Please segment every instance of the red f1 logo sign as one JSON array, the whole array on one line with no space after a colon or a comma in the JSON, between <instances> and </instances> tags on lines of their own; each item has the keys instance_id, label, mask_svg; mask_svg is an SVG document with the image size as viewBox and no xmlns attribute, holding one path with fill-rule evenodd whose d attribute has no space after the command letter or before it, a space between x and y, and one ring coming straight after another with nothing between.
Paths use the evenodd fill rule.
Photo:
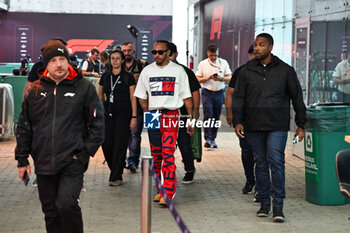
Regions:
<instances>
[{"instance_id":1,"label":"red f1 logo sign","mask_svg":"<svg viewBox=\"0 0 350 233\"><path fill-rule=\"evenodd\" d=\"M222 22L223 13L224 5L221 5L216 7L215 6L212 17L211 31L210 36L210 40L214 40L215 38L215 33L217 33L217 39L220 39L220 34L221 30Z\"/></svg>"},{"instance_id":2,"label":"red f1 logo sign","mask_svg":"<svg viewBox=\"0 0 350 233\"><path fill-rule=\"evenodd\" d=\"M71 39L67 41L67 48L71 48L72 49L72 53L79 52L85 52L88 50L90 50L95 47L100 51L102 51L108 47L114 40L96 39Z\"/></svg>"}]
</instances>

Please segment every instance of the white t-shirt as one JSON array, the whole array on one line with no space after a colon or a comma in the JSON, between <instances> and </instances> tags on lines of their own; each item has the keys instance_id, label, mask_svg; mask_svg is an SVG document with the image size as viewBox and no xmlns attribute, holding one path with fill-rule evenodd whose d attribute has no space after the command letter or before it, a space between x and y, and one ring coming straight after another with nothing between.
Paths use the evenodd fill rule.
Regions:
<instances>
[{"instance_id":1,"label":"white t-shirt","mask_svg":"<svg viewBox=\"0 0 350 233\"><path fill-rule=\"evenodd\" d=\"M341 80L350 79L350 64L347 59L337 64L337 65L333 74L333 78L335 76L340 78ZM338 84L338 90L346 94L350 94L350 84Z\"/></svg>"},{"instance_id":2,"label":"white t-shirt","mask_svg":"<svg viewBox=\"0 0 350 233\"><path fill-rule=\"evenodd\" d=\"M228 62L225 59L219 58L216 59L215 63L212 63L209 58L200 62L197 69L196 76L207 77L212 75L216 73L221 77L223 77L228 74L232 74L232 71L230 70ZM202 88L205 88L212 91L217 91L221 90L225 88L225 82L217 81L211 79L204 83L201 83Z\"/></svg>"},{"instance_id":3,"label":"white t-shirt","mask_svg":"<svg viewBox=\"0 0 350 233\"><path fill-rule=\"evenodd\" d=\"M141 73L135 90L134 96L135 96L141 99L145 99L149 98L149 110L166 109L173 110L181 108L184 104L183 100L192 96L191 95L187 74L181 66L169 61L169 64L163 67L159 66L154 62L144 68Z\"/></svg>"}]
</instances>

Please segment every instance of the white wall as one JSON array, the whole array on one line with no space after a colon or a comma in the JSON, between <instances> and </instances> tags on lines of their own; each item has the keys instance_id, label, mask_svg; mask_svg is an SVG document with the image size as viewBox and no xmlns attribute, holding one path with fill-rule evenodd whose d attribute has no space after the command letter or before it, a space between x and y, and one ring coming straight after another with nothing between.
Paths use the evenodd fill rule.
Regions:
<instances>
[{"instance_id":1,"label":"white wall","mask_svg":"<svg viewBox=\"0 0 350 233\"><path fill-rule=\"evenodd\" d=\"M162 15L171 16L173 13L173 0L102 0L104 1L96 0L10 0L9 9L10 12L34 12L57 13L61 13L104 14L135 15Z\"/></svg>"},{"instance_id":2,"label":"white wall","mask_svg":"<svg viewBox=\"0 0 350 233\"><path fill-rule=\"evenodd\" d=\"M179 63L186 65L186 51L187 29L187 0L174 0L173 3L173 43L177 46L178 52L179 54L177 59Z\"/></svg>"},{"instance_id":3,"label":"white wall","mask_svg":"<svg viewBox=\"0 0 350 233\"><path fill-rule=\"evenodd\" d=\"M200 0L174 0L173 3L173 43L177 45L177 48L179 53L177 61L183 65L187 65L187 60L186 53L187 49L189 50L189 55L193 55L193 32L188 30L191 30L193 26L193 16L194 18L193 12L194 10L192 5ZM189 39L188 43L188 49L186 44L187 39Z\"/></svg>"}]
</instances>

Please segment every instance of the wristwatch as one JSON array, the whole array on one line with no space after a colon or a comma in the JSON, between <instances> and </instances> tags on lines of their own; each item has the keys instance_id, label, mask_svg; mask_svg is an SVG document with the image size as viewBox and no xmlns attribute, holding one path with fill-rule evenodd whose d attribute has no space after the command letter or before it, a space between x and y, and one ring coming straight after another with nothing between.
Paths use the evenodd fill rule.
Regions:
<instances>
[{"instance_id":1,"label":"wristwatch","mask_svg":"<svg viewBox=\"0 0 350 233\"><path fill-rule=\"evenodd\" d=\"M224 77L221 77L221 81L223 82L225 80Z\"/></svg>"},{"instance_id":2,"label":"wristwatch","mask_svg":"<svg viewBox=\"0 0 350 233\"><path fill-rule=\"evenodd\" d=\"M137 116L132 116L132 118L137 118Z\"/></svg>"}]
</instances>

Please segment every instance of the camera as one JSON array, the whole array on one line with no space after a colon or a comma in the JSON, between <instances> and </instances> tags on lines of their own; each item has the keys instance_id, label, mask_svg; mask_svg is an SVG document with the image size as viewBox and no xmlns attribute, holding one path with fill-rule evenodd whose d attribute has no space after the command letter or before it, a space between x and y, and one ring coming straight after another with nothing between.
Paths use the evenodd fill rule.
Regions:
<instances>
[{"instance_id":1,"label":"camera","mask_svg":"<svg viewBox=\"0 0 350 233\"><path fill-rule=\"evenodd\" d=\"M21 59L21 66L19 70L19 74L22 75L24 75L25 76L29 74L29 62L31 62L31 58L28 54L25 58Z\"/></svg>"}]
</instances>

